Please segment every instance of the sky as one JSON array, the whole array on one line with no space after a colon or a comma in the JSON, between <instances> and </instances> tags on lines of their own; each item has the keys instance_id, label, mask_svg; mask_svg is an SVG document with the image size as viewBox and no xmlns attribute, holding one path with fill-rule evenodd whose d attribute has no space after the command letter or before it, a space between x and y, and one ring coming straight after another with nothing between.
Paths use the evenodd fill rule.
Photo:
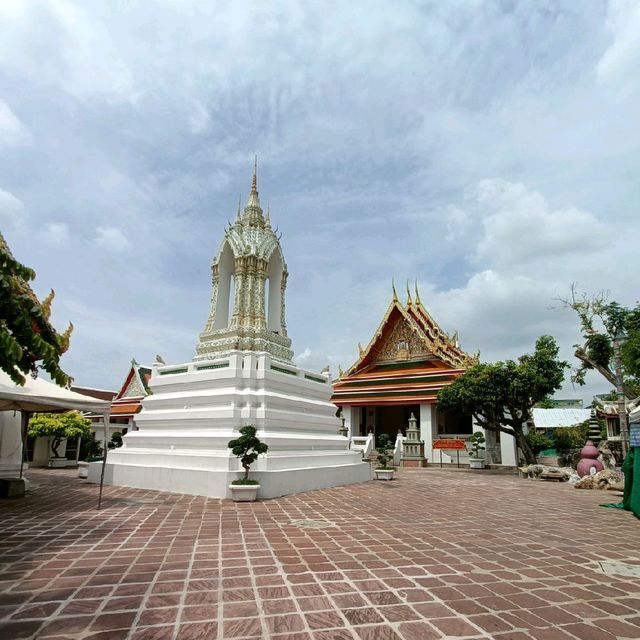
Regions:
<instances>
[{"instance_id":1,"label":"sky","mask_svg":"<svg viewBox=\"0 0 640 640\"><path fill-rule=\"evenodd\" d=\"M17 258L38 272L33 287L41 297L55 289L53 322L62 331L70 320L75 326L70 349L61 362L79 385L118 389L132 360L150 364L158 353L169 363L189 362L208 315L212 261L240 196L246 201L255 153L261 202L280 231L288 269L287 324L298 364L311 370L348 368L374 333L390 301L392 277L400 291L418 279L422 301L445 331L459 334L462 347L490 362L531 352L539 334L553 335L573 365L572 345L581 340L576 317L557 300L569 296L572 284L585 293L604 291L625 306L637 303L640 268L636 247L640 221L640 3L634 1L490 0L271 2L189 0L1 0L0 5L0 228ZM567 383L558 396L588 398L611 387L594 373L582 389Z\"/></svg>"}]
</instances>

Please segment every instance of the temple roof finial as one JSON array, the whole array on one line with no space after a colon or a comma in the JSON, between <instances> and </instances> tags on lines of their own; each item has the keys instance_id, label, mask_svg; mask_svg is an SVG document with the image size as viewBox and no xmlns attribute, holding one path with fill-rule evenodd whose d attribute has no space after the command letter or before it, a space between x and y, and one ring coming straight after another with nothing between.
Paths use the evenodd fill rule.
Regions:
<instances>
[{"instance_id":1,"label":"temple roof finial","mask_svg":"<svg viewBox=\"0 0 640 640\"><path fill-rule=\"evenodd\" d=\"M237 218L240 219L241 217L241 207L242 197L240 193L239 197L237 213Z\"/></svg>"},{"instance_id":2,"label":"temple roof finial","mask_svg":"<svg viewBox=\"0 0 640 640\"><path fill-rule=\"evenodd\" d=\"M415 284L415 300L416 304L420 305L421 304L420 295L419 297L418 282L416 277Z\"/></svg>"},{"instance_id":3,"label":"temple roof finial","mask_svg":"<svg viewBox=\"0 0 640 640\"><path fill-rule=\"evenodd\" d=\"M252 179L251 190L251 194L257 194L257 153L254 157L254 169Z\"/></svg>"},{"instance_id":4,"label":"temple roof finial","mask_svg":"<svg viewBox=\"0 0 640 640\"><path fill-rule=\"evenodd\" d=\"M271 226L270 221L270 203L268 203L267 206L267 211L266 218L265 222L266 226L270 227Z\"/></svg>"},{"instance_id":5,"label":"temple roof finial","mask_svg":"<svg viewBox=\"0 0 640 640\"><path fill-rule=\"evenodd\" d=\"M407 279L407 284L406 288L407 292L407 305L411 305L412 303L411 295L409 287L409 282Z\"/></svg>"},{"instance_id":6,"label":"temple roof finial","mask_svg":"<svg viewBox=\"0 0 640 640\"><path fill-rule=\"evenodd\" d=\"M262 215L257 187L257 154L254 159L254 167L252 179L251 188L245 209L245 214L249 214L252 219L253 223L264 224L264 221Z\"/></svg>"},{"instance_id":7,"label":"temple roof finial","mask_svg":"<svg viewBox=\"0 0 640 640\"><path fill-rule=\"evenodd\" d=\"M393 302L398 302L398 298L397 293L395 286L394 278L392 278L392 286L393 298Z\"/></svg>"}]
</instances>

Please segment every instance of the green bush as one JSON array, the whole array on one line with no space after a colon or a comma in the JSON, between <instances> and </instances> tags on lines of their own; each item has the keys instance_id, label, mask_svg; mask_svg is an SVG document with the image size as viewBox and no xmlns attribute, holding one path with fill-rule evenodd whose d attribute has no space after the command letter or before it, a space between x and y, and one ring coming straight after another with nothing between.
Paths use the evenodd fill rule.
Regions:
<instances>
[{"instance_id":1,"label":"green bush","mask_svg":"<svg viewBox=\"0 0 640 640\"><path fill-rule=\"evenodd\" d=\"M558 454L559 464L563 466L571 466L575 467L579 458L579 453L588 438L589 428L589 422L585 421L584 423L571 427L556 428L553 433L554 446Z\"/></svg>"},{"instance_id":2,"label":"green bush","mask_svg":"<svg viewBox=\"0 0 640 640\"><path fill-rule=\"evenodd\" d=\"M82 457L88 461L93 461L102 457L103 451L103 447L101 443L95 439L95 432L92 432L91 437L82 440L81 447Z\"/></svg>"},{"instance_id":3,"label":"green bush","mask_svg":"<svg viewBox=\"0 0 640 640\"><path fill-rule=\"evenodd\" d=\"M536 456L545 450L553 448L554 444L553 440L544 434L534 430L525 435L527 442L532 451Z\"/></svg>"},{"instance_id":4,"label":"green bush","mask_svg":"<svg viewBox=\"0 0 640 640\"><path fill-rule=\"evenodd\" d=\"M109 444L108 442L108 447L110 450L116 448L122 447L123 443L122 438L122 432L117 431L112 434Z\"/></svg>"},{"instance_id":5,"label":"green bush","mask_svg":"<svg viewBox=\"0 0 640 640\"><path fill-rule=\"evenodd\" d=\"M553 433L554 446L559 454L566 454L575 449L583 447L588 437L589 427L589 423L587 422L573 427L568 427L556 428Z\"/></svg>"}]
</instances>

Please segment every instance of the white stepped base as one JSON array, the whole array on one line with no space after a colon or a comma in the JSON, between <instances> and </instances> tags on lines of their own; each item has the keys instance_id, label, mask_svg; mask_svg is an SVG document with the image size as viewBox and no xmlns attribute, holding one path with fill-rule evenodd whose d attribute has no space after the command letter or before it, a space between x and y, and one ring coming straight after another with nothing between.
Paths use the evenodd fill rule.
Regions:
<instances>
[{"instance_id":1,"label":"white stepped base","mask_svg":"<svg viewBox=\"0 0 640 640\"><path fill-rule=\"evenodd\" d=\"M362 462L361 453L350 450L347 438L339 434L340 422L336 417L336 407L330 402L331 384L328 377L303 370L290 363L274 362L268 353L235 351L219 359L169 366L154 366L150 384L152 394L142 401L142 411L134 418L138 429L123 436L123 446L108 454L105 483L221 498L230 497L229 483L242 475L241 465L228 449L228 442L238 437L241 425L252 424L257 428L257 435L270 449L251 466L251 477L261 482L259 498L270 498L299 492L371 480L370 465ZM89 481L99 482L100 464L91 464L89 474Z\"/></svg>"},{"instance_id":2,"label":"white stepped base","mask_svg":"<svg viewBox=\"0 0 640 640\"><path fill-rule=\"evenodd\" d=\"M140 488L220 498L231 498L229 484L243 475L237 471L131 464L111 464L107 461L105 472L105 483ZM350 464L269 470L252 472L250 478L260 481L260 489L258 499L273 498L300 492L370 481L372 477L371 464L358 462ZM89 464L89 481L99 483L102 463L96 462Z\"/></svg>"}]
</instances>

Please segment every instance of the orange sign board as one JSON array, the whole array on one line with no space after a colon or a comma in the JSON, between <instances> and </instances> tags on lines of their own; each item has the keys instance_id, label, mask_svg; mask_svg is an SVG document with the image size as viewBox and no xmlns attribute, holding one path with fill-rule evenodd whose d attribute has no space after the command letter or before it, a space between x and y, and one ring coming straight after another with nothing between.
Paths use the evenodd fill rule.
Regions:
<instances>
[{"instance_id":1,"label":"orange sign board","mask_svg":"<svg viewBox=\"0 0 640 640\"><path fill-rule=\"evenodd\" d=\"M461 439L435 439L432 445L433 449L456 450L465 450L466 446L465 441Z\"/></svg>"}]
</instances>

